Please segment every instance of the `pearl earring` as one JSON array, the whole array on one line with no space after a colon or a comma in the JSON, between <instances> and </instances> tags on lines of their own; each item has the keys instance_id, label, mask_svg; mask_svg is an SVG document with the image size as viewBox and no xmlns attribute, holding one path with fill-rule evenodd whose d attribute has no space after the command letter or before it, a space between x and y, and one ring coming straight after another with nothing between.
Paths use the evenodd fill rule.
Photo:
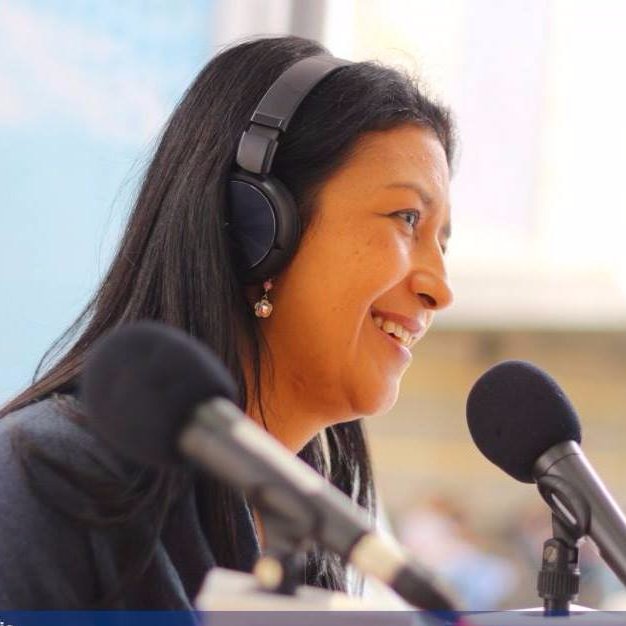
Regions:
<instances>
[{"instance_id":1,"label":"pearl earring","mask_svg":"<svg viewBox=\"0 0 626 626\"><path fill-rule=\"evenodd\" d=\"M272 279L266 279L263 284L263 288L264 292L260 300L256 302L254 306L254 310L256 317L261 318L267 318L271 315L273 308L272 304L269 300L269 291L273 288L273 284Z\"/></svg>"}]
</instances>

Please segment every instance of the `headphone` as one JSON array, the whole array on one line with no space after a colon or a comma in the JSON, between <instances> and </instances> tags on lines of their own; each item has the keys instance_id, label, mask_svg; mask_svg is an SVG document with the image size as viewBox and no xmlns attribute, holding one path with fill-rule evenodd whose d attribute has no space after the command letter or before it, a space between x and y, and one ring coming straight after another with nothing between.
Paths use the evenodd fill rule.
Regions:
<instances>
[{"instance_id":1,"label":"headphone","mask_svg":"<svg viewBox=\"0 0 626 626\"><path fill-rule=\"evenodd\" d=\"M258 104L239 142L236 159L238 169L230 174L227 187L228 213L227 225L233 249L243 281L248 284L262 281L277 274L287 263L297 248L301 235L299 215L293 196L282 182L271 175L271 169L279 140L302 101L321 80L339 68L351 64L347 61L326 55L320 55L299 60L282 73L270 87Z\"/></svg>"}]
</instances>

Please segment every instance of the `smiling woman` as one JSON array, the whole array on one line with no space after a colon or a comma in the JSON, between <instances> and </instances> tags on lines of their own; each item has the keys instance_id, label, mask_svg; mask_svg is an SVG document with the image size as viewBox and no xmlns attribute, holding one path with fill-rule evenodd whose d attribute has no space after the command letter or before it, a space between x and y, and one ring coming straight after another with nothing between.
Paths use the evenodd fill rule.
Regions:
<instances>
[{"instance_id":1,"label":"smiling woman","mask_svg":"<svg viewBox=\"0 0 626 626\"><path fill-rule=\"evenodd\" d=\"M344 165L331 175L317 195L316 220L307 231L293 261L274 282L274 314L263 323L264 336L270 346L274 364L274 382L266 413L268 427L296 452L323 427L390 409L396 400L402 375L411 361L410 347L429 329L435 311L449 305L453 296L447 283L443 257L449 229L448 166L443 146L432 129L405 123L391 130L367 132L356 142Z\"/></svg>"},{"instance_id":2,"label":"smiling woman","mask_svg":"<svg viewBox=\"0 0 626 626\"><path fill-rule=\"evenodd\" d=\"M79 381L86 353L103 334L120 324L148 318L179 327L212 347L238 382L240 406L289 449L300 456L362 506L374 512L375 500L369 458L359 418L389 409L396 400L400 381L411 359L410 349L429 328L435 312L451 303L443 256L450 230L449 169L455 147L448 113L425 97L412 79L382 65L339 61L313 41L288 37L254 40L223 51L203 69L174 112L148 169L116 258L90 304L64 338L69 348L0 413L0 468L6 484L0 495L0 609L190 608L207 570L216 564L249 571L259 553L260 522L241 495L191 468L173 470L138 466L121 457L89 430L79 396ZM308 555L301 582L331 589L347 588L345 564L316 546ZM328 455L323 455L322 434L327 438Z\"/></svg>"}]
</instances>

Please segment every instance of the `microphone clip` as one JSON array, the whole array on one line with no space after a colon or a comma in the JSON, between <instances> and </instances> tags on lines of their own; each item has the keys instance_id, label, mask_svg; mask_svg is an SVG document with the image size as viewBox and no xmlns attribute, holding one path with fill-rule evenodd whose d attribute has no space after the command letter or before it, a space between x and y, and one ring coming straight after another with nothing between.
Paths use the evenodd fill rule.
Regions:
<instances>
[{"instance_id":1,"label":"microphone clip","mask_svg":"<svg viewBox=\"0 0 626 626\"><path fill-rule=\"evenodd\" d=\"M587 533L590 520L590 510L587 503L569 482L558 476L545 474L537 478L537 484L540 494L552 510L552 521L553 537L543 543L542 565L538 575L537 584L538 595L544 600L544 616L569 616L570 603L576 600L579 592L580 578L578 543Z\"/></svg>"},{"instance_id":2,"label":"microphone clip","mask_svg":"<svg viewBox=\"0 0 626 626\"><path fill-rule=\"evenodd\" d=\"M580 582L579 556L578 543L581 537L572 533L570 527L565 525L560 517L553 512L552 517L553 537L543 542L542 565L537 578L537 587L538 595L544 600L544 616L569 616L570 603L578 598Z\"/></svg>"},{"instance_id":3,"label":"microphone clip","mask_svg":"<svg viewBox=\"0 0 626 626\"><path fill-rule=\"evenodd\" d=\"M263 552L255 564L253 571L259 585L265 591L282 595L294 595L298 587L305 583L306 551L311 546L319 524L318 517L315 510L301 494L281 486L266 484L253 491L249 499L260 514L263 523L265 544Z\"/></svg>"}]
</instances>

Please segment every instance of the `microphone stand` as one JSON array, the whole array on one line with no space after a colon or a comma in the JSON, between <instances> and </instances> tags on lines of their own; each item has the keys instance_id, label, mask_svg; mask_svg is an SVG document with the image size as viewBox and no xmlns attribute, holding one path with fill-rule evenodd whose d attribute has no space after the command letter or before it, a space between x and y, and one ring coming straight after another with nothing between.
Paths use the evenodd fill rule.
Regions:
<instances>
[{"instance_id":1,"label":"microphone stand","mask_svg":"<svg viewBox=\"0 0 626 626\"><path fill-rule=\"evenodd\" d=\"M263 521L266 546L253 568L253 573L262 590L283 595L295 595L297 587L304 583L304 575L305 559L299 542L290 540L281 534L280 528L284 526L285 521L270 515L263 515Z\"/></svg>"},{"instance_id":2,"label":"microphone stand","mask_svg":"<svg viewBox=\"0 0 626 626\"><path fill-rule=\"evenodd\" d=\"M552 514L553 537L543 543L542 566L537 578L537 592L544 602L544 616L568 616L570 609L570 603L577 599L579 590L580 572L578 565L579 552L577 546L579 538L573 536L557 516Z\"/></svg>"},{"instance_id":3,"label":"microphone stand","mask_svg":"<svg viewBox=\"0 0 626 626\"><path fill-rule=\"evenodd\" d=\"M312 543L311 539L318 524L316 512L305 499L295 492L287 493L279 486L275 487L270 484L262 487L251 494L250 500L260 514L263 524L265 546L262 554L253 568L253 573L260 587L265 591L283 595L295 595L298 586L305 583L306 551ZM275 505L278 499L285 501L285 497L289 502L289 507Z\"/></svg>"},{"instance_id":4,"label":"microphone stand","mask_svg":"<svg viewBox=\"0 0 626 626\"><path fill-rule=\"evenodd\" d=\"M249 501L260 514L263 522L265 544L263 553L254 566L252 575L215 567L210 570L195 601L198 611L207 611L210 618L206 623L212 626L264 626L269 623L279 626L309 626L313 620L319 625L352 626L357 622L363 626L416 626L415 612L398 610L397 605L374 601L304 585L305 555L320 524L319 517L304 496L278 485L265 484L249 494ZM426 617L420 624L431 626L432 622Z\"/></svg>"},{"instance_id":5,"label":"microphone stand","mask_svg":"<svg viewBox=\"0 0 626 626\"><path fill-rule=\"evenodd\" d=\"M590 517L589 506L568 481L556 476L544 475L537 479L537 485L541 495L552 510L552 521L553 537L543 543L542 566L537 579L537 592L544 602L544 616L569 616L571 602L577 599L580 579L578 543L587 533Z\"/></svg>"}]
</instances>

